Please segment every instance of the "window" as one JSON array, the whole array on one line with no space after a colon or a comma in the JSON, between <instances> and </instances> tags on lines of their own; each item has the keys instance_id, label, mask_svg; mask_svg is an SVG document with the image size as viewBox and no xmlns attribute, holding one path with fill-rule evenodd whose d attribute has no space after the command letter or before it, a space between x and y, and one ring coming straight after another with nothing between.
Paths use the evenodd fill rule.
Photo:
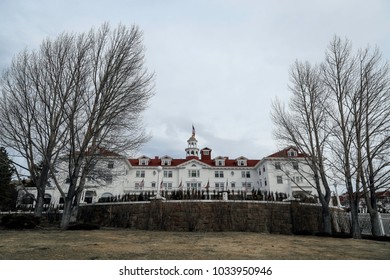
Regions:
<instances>
[{"instance_id":1,"label":"window","mask_svg":"<svg viewBox=\"0 0 390 280\"><path fill-rule=\"evenodd\" d=\"M238 160L238 165L241 166L246 166L247 164L246 165L246 160Z\"/></svg>"},{"instance_id":2,"label":"window","mask_svg":"<svg viewBox=\"0 0 390 280\"><path fill-rule=\"evenodd\" d=\"M242 174L242 178L250 178L251 176L250 175L250 171L243 171L241 172Z\"/></svg>"},{"instance_id":3,"label":"window","mask_svg":"<svg viewBox=\"0 0 390 280\"><path fill-rule=\"evenodd\" d=\"M114 161L109 161L107 167L109 169L113 169L114 167Z\"/></svg>"},{"instance_id":4,"label":"window","mask_svg":"<svg viewBox=\"0 0 390 280\"><path fill-rule=\"evenodd\" d=\"M224 176L224 172L222 171L215 171L215 177L218 178L223 178Z\"/></svg>"},{"instance_id":5,"label":"window","mask_svg":"<svg viewBox=\"0 0 390 280\"><path fill-rule=\"evenodd\" d=\"M140 171L139 169L137 172L136 170L136 177L140 178L144 178L145 176L145 171L143 170Z\"/></svg>"},{"instance_id":6,"label":"window","mask_svg":"<svg viewBox=\"0 0 390 280\"><path fill-rule=\"evenodd\" d=\"M303 181L303 180L302 176L294 176L293 179L294 182L297 183L302 183Z\"/></svg>"},{"instance_id":7,"label":"window","mask_svg":"<svg viewBox=\"0 0 390 280\"><path fill-rule=\"evenodd\" d=\"M297 155L297 151L293 149L290 149L287 153L288 157L296 157Z\"/></svg>"},{"instance_id":8,"label":"window","mask_svg":"<svg viewBox=\"0 0 390 280\"><path fill-rule=\"evenodd\" d=\"M44 204L50 204L51 200L51 195L49 194L44 194Z\"/></svg>"},{"instance_id":9,"label":"window","mask_svg":"<svg viewBox=\"0 0 390 280\"><path fill-rule=\"evenodd\" d=\"M298 162L294 162L292 163L293 169L298 170L299 168Z\"/></svg>"},{"instance_id":10,"label":"window","mask_svg":"<svg viewBox=\"0 0 390 280\"><path fill-rule=\"evenodd\" d=\"M217 166L224 166L224 160L217 160L216 163Z\"/></svg>"},{"instance_id":11,"label":"window","mask_svg":"<svg viewBox=\"0 0 390 280\"><path fill-rule=\"evenodd\" d=\"M171 171L165 170L164 171L163 176L166 178L172 178L172 171L170 170Z\"/></svg>"},{"instance_id":12,"label":"window","mask_svg":"<svg viewBox=\"0 0 390 280\"><path fill-rule=\"evenodd\" d=\"M187 189L190 190L201 190L201 183L199 182L190 182L192 183L187 183Z\"/></svg>"},{"instance_id":13,"label":"window","mask_svg":"<svg viewBox=\"0 0 390 280\"><path fill-rule=\"evenodd\" d=\"M205 155L209 155L209 150L204 150L203 153Z\"/></svg>"},{"instance_id":14,"label":"window","mask_svg":"<svg viewBox=\"0 0 390 280\"><path fill-rule=\"evenodd\" d=\"M104 193L100 196L103 198L112 198L113 196L113 194L111 193L105 192L107 193Z\"/></svg>"},{"instance_id":15,"label":"window","mask_svg":"<svg viewBox=\"0 0 390 280\"><path fill-rule=\"evenodd\" d=\"M260 168L258 172L260 176L262 173Z\"/></svg>"},{"instance_id":16,"label":"window","mask_svg":"<svg viewBox=\"0 0 390 280\"><path fill-rule=\"evenodd\" d=\"M263 166L263 172L265 172L265 166Z\"/></svg>"},{"instance_id":17,"label":"window","mask_svg":"<svg viewBox=\"0 0 390 280\"><path fill-rule=\"evenodd\" d=\"M281 168L280 162L275 162L275 169L280 170Z\"/></svg>"},{"instance_id":18,"label":"window","mask_svg":"<svg viewBox=\"0 0 390 280\"><path fill-rule=\"evenodd\" d=\"M264 182L264 186L267 186L267 182L265 178Z\"/></svg>"},{"instance_id":19,"label":"window","mask_svg":"<svg viewBox=\"0 0 390 280\"><path fill-rule=\"evenodd\" d=\"M164 182L163 185L163 189L166 190L171 190L172 188L172 182Z\"/></svg>"},{"instance_id":20,"label":"window","mask_svg":"<svg viewBox=\"0 0 390 280\"><path fill-rule=\"evenodd\" d=\"M148 165L148 159L140 159L139 162L140 165Z\"/></svg>"},{"instance_id":21,"label":"window","mask_svg":"<svg viewBox=\"0 0 390 280\"><path fill-rule=\"evenodd\" d=\"M88 203L92 203L93 199L93 198L95 195L96 194L92 191L86 191L85 193L84 202Z\"/></svg>"},{"instance_id":22,"label":"window","mask_svg":"<svg viewBox=\"0 0 390 280\"><path fill-rule=\"evenodd\" d=\"M70 184L70 177L68 176L65 181L66 184Z\"/></svg>"},{"instance_id":23,"label":"window","mask_svg":"<svg viewBox=\"0 0 390 280\"><path fill-rule=\"evenodd\" d=\"M111 184L113 182L113 178L112 174L109 174L105 175L105 180L107 184Z\"/></svg>"},{"instance_id":24,"label":"window","mask_svg":"<svg viewBox=\"0 0 390 280\"><path fill-rule=\"evenodd\" d=\"M277 176L277 184L283 184L283 181L282 176Z\"/></svg>"},{"instance_id":25,"label":"window","mask_svg":"<svg viewBox=\"0 0 390 280\"><path fill-rule=\"evenodd\" d=\"M231 188L235 188L235 182L231 182Z\"/></svg>"},{"instance_id":26,"label":"window","mask_svg":"<svg viewBox=\"0 0 390 280\"><path fill-rule=\"evenodd\" d=\"M242 185L243 188L247 188L245 189L248 190L252 188L252 184L249 182L243 182Z\"/></svg>"},{"instance_id":27,"label":"window","mask_svg":"<svg viewBox=\"0 0 390 280\"><path fill-rule=\"evenodd\" d=\"M166 165L167 166L171 165L171 160L169 159L162 159L162 165Z\"/></svg>"},{"instance_id":28,"label":"window","mask_svg":"<svg viewBox=\"0 0 390 280\"><path fill-rule=\"evenodd\" d=\"M193 178L200 177L200 171L198 170L188 170L188 176Z\"/></svg>"},{"instance_id":29,"label":"window","mask_svg":"<svg viewBox=\"0 0 390 280\"><path fill-rule=\"evenodd\" d=\"M222 182L217 182L219 183L215 183L215 189L218 190L224 190L224 183Z\"/></svg>"},{"instance_id":30,"label":"window","mask_svg":"<svg viewBox=\"0 0 390 280\"><path fill-rule=\"evenodd\" d=\"M156 188L156 182L152 182L151 185L152 188Z\"/></svg>"}]
</instances>

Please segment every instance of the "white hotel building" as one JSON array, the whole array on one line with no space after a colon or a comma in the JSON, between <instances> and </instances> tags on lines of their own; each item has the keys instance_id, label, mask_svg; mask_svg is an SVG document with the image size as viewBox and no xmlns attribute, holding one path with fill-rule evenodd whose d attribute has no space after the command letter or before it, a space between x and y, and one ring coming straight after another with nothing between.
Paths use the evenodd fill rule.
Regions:
<instances>
[{"instance_id":1,"label":"white hotel building","mask_svg":"<svg viewBox=\"0 0 390 280\"><path fill-rule=\"evenodd\" d=\"M102 150L94 170L87 179L85 187L81 196L81 203L96 203L102 198L121 196L128 194L138 194L148 192L153 192L157 195L158 185L165 191L184 190L209 190L210 193L229 190L234 192L245 191L249 194L254 190L270 193L284 193L290 196L301 192L316 194L308 166L304 164L306 158L295 147L289 147L261 159L249 159L243 156L233 159L226 157L218 156L213 158L211 149L206 147L202 149L197 148L198 143L194 128L191 136L187 141L188 145L185 149L186 158L175 159L169 156L155 157L151 158L146 156L128 159L118 154ZM49 186L46 191L46 201L54 205L62 204L61 194L54 186ZM68 186L67 174L59 172L57 181L62 182L65 193ZM35 195L36 191L31 188L30 193Z\"/></svg>"}]
</instances>

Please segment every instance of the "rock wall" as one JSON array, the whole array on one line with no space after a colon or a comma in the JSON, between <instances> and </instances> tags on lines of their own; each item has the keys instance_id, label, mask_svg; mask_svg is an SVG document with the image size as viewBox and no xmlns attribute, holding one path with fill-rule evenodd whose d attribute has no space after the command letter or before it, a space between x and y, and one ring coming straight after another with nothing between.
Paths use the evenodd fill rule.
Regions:
<instances>
[{"instance_id":1,"label":"rock wall","mask_svg":"<svg viewBox=\"0 0 390 280\"><path fill-rule=\"evenodd\" d=\"M78 222L93 223L108 227L118 227L145 230L188 231L244 231L287 234L298 233L312 233L321 232L322 221L321 216L321 206L312 204L303 204L295 202L238 201L156 201L132 203L90 204L79 207Z\"/></svg>"}]
</instances>

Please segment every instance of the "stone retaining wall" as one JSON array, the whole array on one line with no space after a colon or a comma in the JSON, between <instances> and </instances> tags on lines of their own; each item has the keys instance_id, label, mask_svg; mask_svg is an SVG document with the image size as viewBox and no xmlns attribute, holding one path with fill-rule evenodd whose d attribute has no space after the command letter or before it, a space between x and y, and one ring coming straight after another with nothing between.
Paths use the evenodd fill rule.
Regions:
<instances>
[{"instance_id":1,"label":"stone retaining wall","mask_svg":"<svg viewBox=\"0 0 390 280\"><path fill-rule=\"evenodd\" d=\"M238 201L187 201L155 201L132 203L90 204L79 207L77 222L93 223L109 227L117 227L147 230L186 231L244 231L289 234L303 232L322 232L321 206L312 204L303 204L295 202Z\"/></svg>"}]
</instances>

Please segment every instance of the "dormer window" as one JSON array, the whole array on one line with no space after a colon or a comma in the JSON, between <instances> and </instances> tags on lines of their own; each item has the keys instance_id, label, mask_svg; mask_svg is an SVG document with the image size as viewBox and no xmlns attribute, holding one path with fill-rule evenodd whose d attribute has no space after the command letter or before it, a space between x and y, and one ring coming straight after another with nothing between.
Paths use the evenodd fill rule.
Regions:
<instances>
[{"instance_id":1,"label":"dormer window","mask_svg":"<svg viewBox=\"0 0 390 280\"><path fill-rule=\"evenodd\" d=\"M218 166L225 166L225 158L223 157L218 157L216 158L215 159L215 165Z\"/></svg>"},{"instance_id":2,"label":"dormer window","mask_svg":"<svg viewBox=\"0 0 390 280\"><path fill-rule=\"evenodd\" d=\"M238 158L237 157L236 162L237 166L247 166L247 158L246 158L242 156Z\"/></svg>"},{"instance_id":3,"label":"dormer window","mask_svg":"<svg viewBox=\"0 0 390 280\"><path fill-rule=\"evenodd\" d=\"M139 165L145 166L149 164L149 160L151 160L147 157L143 157L139 158Z\"/></svg>"},{"instance_id":4,"label":"dormer window","mask_svg":"<svg viewBox=\"0 0 390 280\"><path fill-rule=\"evenodd\" d=\"M289 151L288 149L287 156L290 157L296 157L298 154L296 150L292 149L290 149Z\"/></svg>"},{"instance_id":5,"label":"dormer window","mask_svg":"<svg viewBox=\"0 0 390 280\"><path fill-rule=\"evenodd\" d=\"M161 158L161 165L166 166L170 166L172 161L172 158L168 156L165 156Z\"/></svg>"}]
</instances>

